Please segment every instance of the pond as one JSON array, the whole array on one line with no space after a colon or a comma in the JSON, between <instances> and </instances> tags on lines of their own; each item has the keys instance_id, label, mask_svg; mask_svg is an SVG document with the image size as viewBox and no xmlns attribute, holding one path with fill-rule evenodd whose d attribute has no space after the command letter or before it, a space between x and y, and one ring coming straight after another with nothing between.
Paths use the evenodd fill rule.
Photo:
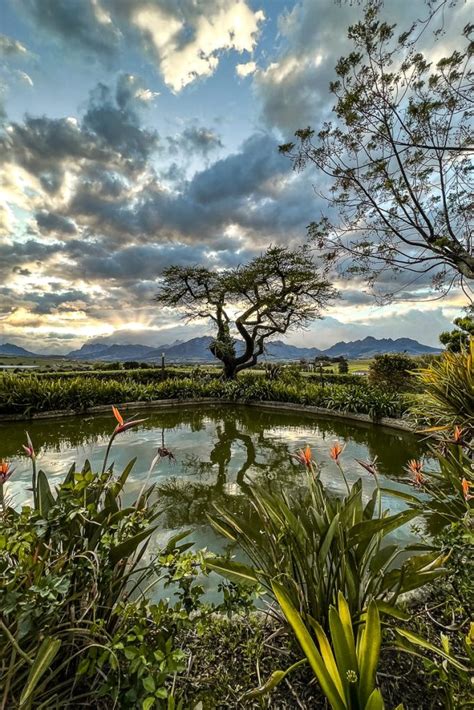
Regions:
<instances>
[{"instance_id":1,"label":"pond","mask_svg":"<svg viewBox=\"0 0 474 710\"><path fill-rule=\"evenodd\" d=\"M354 460L372 460L377 457L381 485L404 489L407 485L405 469L408 460L423 455L423 446L412 434L369 424L292 412L280 412L245 406L200 405L192 407L175 406L165 410L143 410L132 418L146 417L146 423L117 436L109 460L115 462L115 470L120 471L133 457L137 458L125 492L126 500L131 501L140 491L159 446L165 446L174 453L176 461L160 460L151 475L164 510L157 542L164 542L178 531L188 528L197 548L206 547L216 552L223 548L223 541L216 536L208 524L206 515L214 511L214 503L228 510L236 510L245 498L249 485L253 482L266 486L282 485L287 488L305 483L301 466L294 461L293 454L309 443L321 468L321 479L334 492L344 494L344 485L336 466L329 456L329 449L335 441L346 445L342 458L347 477L352 482L361 476L366 497L371 495L375 485L374 479ZM19 506L29 499L30 463L22 453L26 427L36 447L39 467L45 471L52 486L61 480L74 461L79 469L88 458L95 470L100 470L109 437L116 423L110 414L0 424L0 456L11 461L15 469L8 491L14 505ZM385 496L384 503L394 513L404 505L399 498ZM409 527L396 532L400 543L412 540Z\"/></svg>"}]
</instances>

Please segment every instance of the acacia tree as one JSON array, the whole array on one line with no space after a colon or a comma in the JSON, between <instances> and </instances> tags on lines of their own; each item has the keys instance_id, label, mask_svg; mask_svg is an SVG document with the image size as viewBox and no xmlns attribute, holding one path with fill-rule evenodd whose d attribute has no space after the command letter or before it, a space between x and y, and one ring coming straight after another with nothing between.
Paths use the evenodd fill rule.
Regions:
<instances>
[{"instance_id":1,"label":"acacia tree","mask_svg":"<svg viewBox=\"0 0 474 710\"><path fill-rule=\"evenodd\" d=\"M307 246L292 249L274 246L248 263L229 270L217 271L198 266L192 267L171 266L164 271L162 286L155 300L162 305L180 310L186 319L209 319L215 327L216 335L210 346L211 353L223 363L225 378L233 379L241 371L255 365L259 356L263 354L266 341L276 334L282 335L295 328L304 328L313 320L320 317L324 307L337 295L331 285L316 268Z\"/></svg>"},{"instance_id":2,"label":"acacia tree","mask_svg":"<svg viewBox=\"0 0 474 710\"><path fill-rule=\"evenodd\" d=\"M445 292L457 281L466 286L474 277L474 257L472 249L473 183L473 151L472 118L474 74L471 63L474 45L470 38L474 25L465 26L454 51L434 64L416 47L429 36L436 38L444 29L437 24L443 13L452 12L457 0L433 0L426 3L428 18L416 22L397 38L394 27L381 20L381 1L367 2L362 20L349 28L348 35L354 46L353 51L336 64L336 80L329 87L336 100L334 108L335 121L324 124L319 132L306 128L296 132L296 141L280 146L280 152L290 155L297 170L312 165L330 179L331 188L327 198L335 218L325 216L309 225L309 234L329 263L344 262L343 270L365 276L372 285L386 270L411 272L409 282L423 278Z\"/></svg>"}]
</instances>

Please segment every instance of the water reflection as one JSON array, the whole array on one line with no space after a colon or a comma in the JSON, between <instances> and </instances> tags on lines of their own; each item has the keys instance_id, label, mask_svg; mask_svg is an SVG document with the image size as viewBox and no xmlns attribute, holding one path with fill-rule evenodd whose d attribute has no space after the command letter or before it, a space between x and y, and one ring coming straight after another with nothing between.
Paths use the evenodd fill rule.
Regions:
<instances>
[{"instance_id":1,"label":"water reflection","mask_svg":"<svg viewBox=\"0 0 474 710\"><path fill-rule=\"evenodd\" d=\"M301 469L291 456L299 448L309 443L322 470L321 476L325 484L336 493L343 492L343 484L328 451L335 440L346 444L343 459L348 479L353 481L362 476L366 495L370 495L374 486L373 478L356 464L355 459L377 459L383 483L403 487L404 468L408 459L420 457L423 445L413 435L370 425L335 419L327 419L291 412L279 412L243 406L202 406L177 407L167 410L143 410L138 415L147 417L145 424L118 436L112 454L118 471L133 457L138 457L125 495L129 498L138 493L159 446L173 451L177 461L161 460L152 475L164 510L162 527L168 530L189 526L194 529L194 540L209 545L211 538L206 516L213 511L216 504L229 510L240 509L245 503L248 487L252 482L267 486L282 486L286 489L302 483ZM28 422L27 427L37 449L39 464L47 474L52 484L59 482L74 460L80 467L87 457L96 469L100 467L108 440L115 423L111 415L100 415ZM25 439L25 423L5 423L0 425L0 456L11 460L16 469L11 485L15 503L20 504L28 499L29 467L27 459L20 453ZM394 498L388 502L393 511L399 507L400 501Z\"/></svg>"}]
</instances>

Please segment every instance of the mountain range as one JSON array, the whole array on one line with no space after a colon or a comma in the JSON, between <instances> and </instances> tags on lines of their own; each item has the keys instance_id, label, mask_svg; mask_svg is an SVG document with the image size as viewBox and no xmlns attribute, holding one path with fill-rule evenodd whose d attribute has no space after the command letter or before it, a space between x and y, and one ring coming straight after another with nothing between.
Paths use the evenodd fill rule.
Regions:
<instances>
[{"instance_id":1,"label":"mountain range","mask_svg":"<svg viewBox=\"0 0 474 710\"><path fill-rule=\"evenodd\" d=\"M203 336L184 341L176 341L171 344L165 344L155 347L138 344L110 344L98 342L88 343L62 357L69 359L99 361L120 361L135 360L160 363L163 352L167 362L211 362L215 360L208 348L212 340L212 336ZM392 353L405 353L409 355L436 354L442 349L424 345L410 338L386 339L379 339L369 336L361 340L346 342L342 341L324 350L313 347L300 347L277 340L267 343L267 352L262 359L273 360L299 360L304 358L310 360L321 355L332 357L345 357L349 359L370 358L377 354ZM37 357L39 355L12 344L6 343L0 346L0 356Z\"/></svg>"}]
</instances>

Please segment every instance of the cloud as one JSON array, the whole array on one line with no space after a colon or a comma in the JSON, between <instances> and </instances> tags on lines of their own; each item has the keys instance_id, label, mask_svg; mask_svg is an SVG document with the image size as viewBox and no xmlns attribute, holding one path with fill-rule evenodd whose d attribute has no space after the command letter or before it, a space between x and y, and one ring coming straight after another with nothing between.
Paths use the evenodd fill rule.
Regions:
<instances>
[{"instance_id":1,"label":"cloud","mask_svg":"<svg viewBox=\"0 0 474 710\"><path fill-rule=\"evenodd\" d=\"M138 108L141 103L147 103L148 99L143 100L143 89L138 78L128 74L119 75L114 93L109 86L100 83L90 95L89 106L83 120L83 125L86 131L91 131L101 138L107 146L118 151L123 155L137 161L145 161L157 147L158 136L156 131L143 128L140 123Z\"/></svg>"},{"instance_id":2,"label":"cloud","mask_svg":"<svg viewBox=\"0 0 474 710\"><path fill-rule=\"evenodd\" d=\"M208 0L204 3L197 3L193 0L153 0L135 0L131 3L120 0L18 0L18 5L37 27L47 32L68 48L76 49L88 58L93 57L109 65L117 61L125 46L132 46L146 56L157 68L166 84L173 92L178 92L198 79L209 77L217 70L221 53L233 51L240 53L254 51L265 14L260 10L254 11L247 0Z\"/></svg>"},{"instance_id":3,"label":"cloud","mask_svg":"<svg viewBox=\"0 0 474 710\"><path fill-rule=\"evenodd\" d=\"M187 2L183 3L181 17L176 11L176 5L159 2L152 6L144 5L132 11L130 20L139 30L157 61L165 83L176 93L197 79L210 76L215 72L219 62L219 52L233 50L241 53L245 51L250 52L255 48L260 24L264 19L263 11L253 11L245 0L238 2L231 0L209 0L201 10L195 3Z\"/></svg>"},{"instance_id":4,"label":"cloud","mask_svg":"<svg viewBox=\"0 0 474 710\"><path fill-rule=\"evenodd\" d=\"M0 34L0 55L6 56L10 57L20 55L26 55L27 51L26 47L19 41L5 35Z\"/></svg>"},{"instance_id":5,"label":"cloud","mask_svg":"<svg viewBox=\"0 0 474 710\"><path fill-rule=\"evenodd\" d=\"M211 152L223 147L222 141L219 135L212 129L201 126L189 126L180 133L175 136L167 136L168 146L168 151L172 156L180 152L188 155L191 153L203 156L206 159Z\"/></svg>"},{"instance_id":6,"label":"cloud","mask_svg":"<svg viewBox=\"0 0 474 710\"><path fill-rule=\"evenodd\" d=\"M250 61L250 62L238 64L236 66L236 73L239 77L243 78L252 75L257 70L257 66L254 61Z\"/></svg>"},{"instance_id":7,"label":"cloud","mask_svg":"<svg viewBox=\"0 0 474 710\"><path fill-rule=\"evenodd\" d=\"M19 69L16 73L16 74L21 81L25 84L31 87L33 87L34 83L30 76L25 72L20 70Z\"/></svg>"},{"instance_id":8,"label":"cloud","mask_svg":"<svg viewBox=\"0 0 474 710\"><path fill-rule=\"evenodd\" d=\"M36 28L47 32L60 41L69 49L79 50L86 53L87 57L96 57L109 62L118 50L122 35L120 29L115 25L110 16L103 8L99 0L17 0L16 5L29 17Z\"/></svg>"},{"instance_id":9,"label":"cloud","mask_svg":"<svg viewBox=\"0 0 474 710\"><path fill-rule=\"evenodd\" d=\"M43 210L35 214L36 221L39 228L45 233L53 232L65 234L76 234L77 228L73 221L64 216Z\"/></svg>"}]
</instances>

